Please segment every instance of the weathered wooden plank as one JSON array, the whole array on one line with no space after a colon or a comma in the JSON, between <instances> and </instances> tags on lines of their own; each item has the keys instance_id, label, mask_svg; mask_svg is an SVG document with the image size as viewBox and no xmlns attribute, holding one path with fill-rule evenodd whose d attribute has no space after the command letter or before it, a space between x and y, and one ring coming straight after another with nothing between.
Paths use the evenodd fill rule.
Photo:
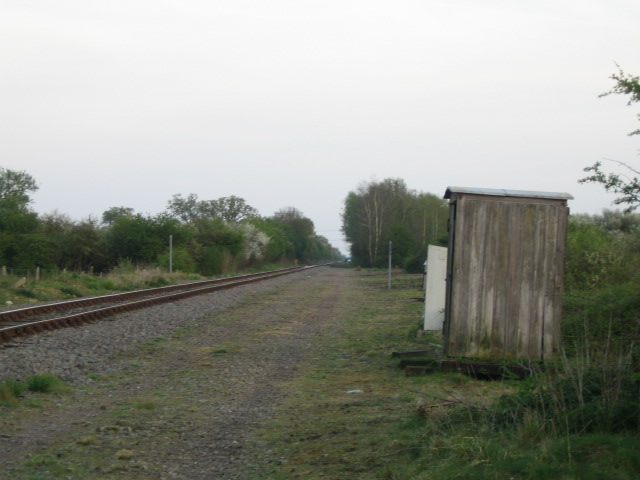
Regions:
<instances>
[{"instance_id":1,"label":"weathered wooden plank","mask_svg":"<svg viewBox=\"0 0 640 480\"><path fill-rule=\"evenodd\" d=\"M466 339L465 339L468 350L477 354L480 347L479 343L480 339L479 331L481 327L478 309L481 302L474 301L479 298L480 290L480 282L476 281L481 270L483 230L486 224L486 210L485 205L481 202L472 202L467 209L467 213L469 216L470 231L468 233L468 240L466 248L469 252L469 262L467 266L466 281L468 294L466 300L466 320L467 324Z\"/></svg>"},{"instance_id":2,"label":"weathered wooden plank","mask_svg":"<svg viewBox=\"0 0 640 480\"><path fill-rule=\"evenodd\" d=\"M517 322L518 326L518 336L513 347L517 357L530 359L539 357L540 345L539 336L536 331L539 320L534 309L535 286L536 274L542 269L546 268L539 260L538 254L539 247L543 239L543 233L546 221L545 214L545 206L535 205L528 205L524 211L522 243L521 248L521 277L519 281L519 305ZM531 341L537 337L538 341Z\"/></svg>"},{"instance_id":3,"label":"weathered wooden plank","mask_svg":"<svg viewBox=\"0 0 640 480\"><path fill-rule=\"evenodd\" d=\"M468 298L466 280L468 278L466 268L468 263L466 246L464 241L466 237L468 216L466 215L468 199L464 196L457 200L454 211L455 219L454 235L452 245L448 253L453 256L449 282L450 291L448 292L450 304L445 338L446 342L445 346L451 355L464 355L466 338L465 332L466 326L464 319L467 313L465 299Z\"/></svg>"},{"instance_id":4,"label":"weathered wooden plank","mask_svg":"<svg viewBox=\"0 0 640 480\"><path fill-rule=\"evenodd\" d=\"M392 352L392 357L396 358L417 357L424 357L433 356L435 353L434 348L429 350L420 350L400 351L396 351Z\"/></svg>"},{"instance_id":5,"label":"weathered wooden plank","mask_svg":"<svg viewBox=\"0 0 640 480\"><path fill-rule=\"evenodd\" d=\"M496 286L496 264L495 259L499 253L500 243L496 241L498 232L498 224L495 220L498 210L498 203L494 202L487 202L485 206L487 217L483 239L483 262L481 276L481 304L482 325L479 333L480 337L480 347L479 356L489 356L494 355L496 351L502 348L503 339L500 330L496 328L495 321L495 314Z\"/></svg>"},{"instance_id":6,"label":"weathered wooden plank","mask_svg":"<svg viewBox=\"0 0 640 480\"><path fill-rule=\"evenodd\" d=\"M497 242L497 248L496 257L492 260L495 264L495 268L492 280L494 282L496 298L496 315L493 322L494 338L499 339L494 351L499 349L500 353L504 352L507 342L507 331L505 327L505 320L508 316L508 298L507 293L511 287L509 278L507 272L510 254L511 236L509 211L505 208L504 201L496 204L496 217L497 230L494 237L491 241Z\"/></svg>"},{"instance_id":7,"label":"weathered wooden plank","mask_svg":"<svg viewBox=\"0 0 640 480\"><path fill-rule=\"evenodd\" d=\"M555 239L554 249L549 249L554 268L549 272L547 293L546 297L543 330L543 344L544 356L548 358L557 353L559 349L560 328L559 319L561 315L564 279L564 254L566 243L566 235L567 215L558 218L553 224L554 229L552 233Z\"/></svg>"},{"instance_id":8,"label":"weathered wooden plank","mask_svg":"<svg viewBox=\"0 0 640 480\"><path fill-rule=\"evenodd\" d=\"M521 287L522 295L526 300L522 309L528 313L527 318L520 321L523 325L523 333L521 339L521 345L517 355L521 358L526 358L532 361L539 360L541 353L541 329L542 319L539 299L544 299L543 295L537 294L545 287L542 281L546 267L544 260L544 253L546 242L546 227L548 220L548 211L547 206L536 206L534 224L528 235L532 238L528 248L527 281Z\"/></svg>"},{"instance_id":9,"label":"weathered wooden plank","mask_svg":"<svg viewBox=\"0 0 640 480\"><path fill-rule=\"evenodd\" d=\"M442 371L459 372L470 376L474 378L485 379L520 378L524 378L533 374L535 370L533 366L524 364L509 364L489 362L460 360L454 359L446 359L441 362L440 367Z\"/></svg>"},{"instance_id":10,"label":"weathered wooden plank","mask_svg":"<svg viewBox=\"0 0 640 480\"><path fill-rule=\"evenodd\" d=\"M417 366L426 368L430 368L434 371L440 369L440 362L434 359L430 358L405 358L400 360L400 368L405 368L409 366Z\"/></svg>"}]
</instances>

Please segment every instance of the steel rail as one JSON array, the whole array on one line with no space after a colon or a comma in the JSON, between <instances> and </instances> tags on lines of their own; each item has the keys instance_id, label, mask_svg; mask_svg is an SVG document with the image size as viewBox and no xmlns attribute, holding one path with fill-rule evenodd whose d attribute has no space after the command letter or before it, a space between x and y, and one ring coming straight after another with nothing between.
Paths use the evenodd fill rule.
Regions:
<instances>
[{"instance_id":1,"label":"steel rail","mask_svg":"<svg viewBox=\"0 0 640 480\"><path fill-rule=\"evenodd\" d=\"M7 342L19 337L36 334L45 331L68 327L79 326L85 323L97 321L117 314L150 307L155 305L177 301L185 298L240 286L302 271L317 266L304 266L213 280L176 285L102 296L23 308L0 313L0 343ZM28 320L34 317L57 312L66 311L112 302L121 302L117 304L105 307L43 320ZM13 322L20 322L12 325L5 325Z\"/></svg>"}]
</instances>

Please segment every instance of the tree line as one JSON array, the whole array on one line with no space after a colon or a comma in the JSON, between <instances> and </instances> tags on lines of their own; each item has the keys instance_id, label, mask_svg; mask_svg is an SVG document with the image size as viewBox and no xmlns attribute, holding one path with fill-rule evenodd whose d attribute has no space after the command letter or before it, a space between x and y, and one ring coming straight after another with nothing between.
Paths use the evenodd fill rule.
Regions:
<instances>
[{"instance_id":1,"label":"tree line","mask_svg":"<svg viewBox=\"0 0 640 480\"><path fill-rule=\"evenodd\" d=\"M169 200L165 211L155 215L140 214L127 207L113 207L103 212L101 219L89 217L76 222L63 213L55 212L39 215L31 209L31 195L39 188L35 180L28 172L12 170L0 167L0 264L14 270L24 270L36 268L102 272L109 271L123 261L144 266L172 267L185 273L216 275L272 263L316 263L338 259L340 254L325 237L316 234L313 222L295 207L285 207L269 217L260 216L257 210L235 195L211 200L201 200L194 194L176 194Z\"/></svg>"},{"instance_id":2,"label":"tree line","mask_svg":"<svg viewBox=\"0 0 640 480\"><path fill-rule=\"evenodd\" d=\"M387 267L389 259L389 247L391 241L392 263L410 272L423 272L428 244L446 245L447 233L448 205L446 201L438 196L409 189L401 178L388 178L381 181L362 182L354 191L349 192L345 200L342 215L342 231L350 245L351 260L354 265L365 267Z\"/></svg>"}]
</instances>

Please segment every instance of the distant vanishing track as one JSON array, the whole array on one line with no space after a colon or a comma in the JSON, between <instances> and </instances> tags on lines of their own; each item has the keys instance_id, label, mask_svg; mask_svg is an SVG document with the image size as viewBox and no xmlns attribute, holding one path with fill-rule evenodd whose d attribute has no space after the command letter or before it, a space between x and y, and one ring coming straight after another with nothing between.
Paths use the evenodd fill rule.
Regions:
<instances>
[{"instance_id":1,"label":"distant vanishing track","mask_svg":"<svg viewBox=\"0 0 640 480\"><path fill-rule=\"evenodd\" d=\"M213 280L208 280L190 283L94 297L21 308L0 312L0 343L11 341L15 338L61 328L79 326L85 323L100 320L110 316L163 303L172 302L193 296L236 287L250 283L257 282L301 271L316 266L291 268Z\"/></svg>"}]
</instances>

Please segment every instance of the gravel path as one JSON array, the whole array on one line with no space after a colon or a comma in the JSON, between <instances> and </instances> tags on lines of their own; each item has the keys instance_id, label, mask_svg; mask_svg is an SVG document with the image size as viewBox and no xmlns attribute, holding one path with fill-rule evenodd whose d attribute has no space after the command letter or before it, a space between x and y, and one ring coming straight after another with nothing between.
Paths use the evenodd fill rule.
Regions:
<instances>
[{"instance_id":1,"label":"gravel path","mask_svg":"<svg viewBox=\"0 0 640 480\"><path fill-rule=\"evenodd\" d=\"M86 373L103 374L111 371L116 367L111 359L113 354L126 351L144 342L156 339L184 326L194 319L211 315L235 305L247 296L310 276L312 270L280 277L266 282L260 282L196 297L183 301L161 305L112 317L100 322L85 325L80 328L71 328L46 332L37 336L20 338L10 343L0 344L0 379L22 379L33 374L44 373L51 373L70 383L88 383Z\"/></svg>"},{"instance_id":2,"label":"gravel path","mask_svg":"<svg viewBox=\"0 0 640 480\"><path fill-rule=\"evenodd\" d=\"M301 363L310 358L319 335L335 321L353 275L347 270L324 267L123 315L84 327L60 330L0 347L0 378L21 378L39 372L54 373L76 386L76 392L28 418L10 415L0 418L1 479L40 478L82 478L196 480L259 478L264 465L256 453L251 433L268 419L271 411L286 394L286 382L296 376ZM50 456L64 475L47 477L52 466L25 466L24 460L35 455Z\"/></svg>"}]
</instances>

